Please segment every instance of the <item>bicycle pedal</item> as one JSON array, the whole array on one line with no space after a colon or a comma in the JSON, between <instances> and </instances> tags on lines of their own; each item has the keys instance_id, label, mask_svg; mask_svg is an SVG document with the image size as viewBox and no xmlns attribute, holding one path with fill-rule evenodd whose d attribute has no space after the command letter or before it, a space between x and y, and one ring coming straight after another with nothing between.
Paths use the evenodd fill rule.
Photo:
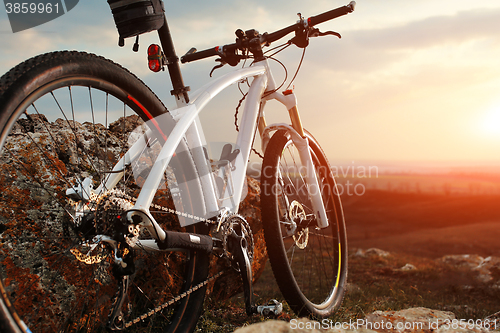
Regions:
<instances>
[{"instance_id":1,"label":"bicycle pedal","mask_svg":"<svg viewBox=\"0 0 500 333\"><path fill-rule=\"evenodd\" d=\"M282 303L274 299L273 299L269 301L267 305L265 305L257 306L257 313L264 316L276 316L282 313L283 308Z\"/></svg>"}]
</instances>

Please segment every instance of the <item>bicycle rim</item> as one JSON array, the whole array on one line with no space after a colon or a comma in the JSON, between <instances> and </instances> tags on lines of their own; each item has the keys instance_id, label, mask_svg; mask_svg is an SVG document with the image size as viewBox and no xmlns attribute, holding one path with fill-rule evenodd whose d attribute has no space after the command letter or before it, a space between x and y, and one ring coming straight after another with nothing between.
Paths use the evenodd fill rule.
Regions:
<instances>
[{"instance_id":1,"label":"bicycle rim","mask_svg":"<svg viewBox=\"0 0 500 333\"><path fill-rule=\"evenodd\" d=\"M309 135L309 142L323 201L329 221L329 227L322 229L318 228L309 193L305 180L305 167L301 164L298 150L285 132L279 131L273 137L269 143L264 159L261 186L263 215L269 218L268 222L264 222L268 251L272 267L280 289L293 310L300 315L329 316L339 307L343 297L347 270L347 249L342 211L339 198L335 190L335 183L325 157L321 150L313 138Z\"/></svg>"}]
</instances>

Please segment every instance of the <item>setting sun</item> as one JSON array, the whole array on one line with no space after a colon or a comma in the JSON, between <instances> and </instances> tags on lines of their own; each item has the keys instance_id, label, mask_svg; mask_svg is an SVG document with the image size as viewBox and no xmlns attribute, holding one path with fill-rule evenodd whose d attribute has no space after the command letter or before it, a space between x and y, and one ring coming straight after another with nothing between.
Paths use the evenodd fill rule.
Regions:
<instances>
[{"instance_id":1,"label":"setting sun","mask_svg":"<svg viewBox=\"0 0 500 333\"><path fill-rule=\"evenodd\" d=\"M491 137L500 138L500 105L491 109L486 113L482 119L480 129L483 134Z\"/></svg>"}]
</instances>

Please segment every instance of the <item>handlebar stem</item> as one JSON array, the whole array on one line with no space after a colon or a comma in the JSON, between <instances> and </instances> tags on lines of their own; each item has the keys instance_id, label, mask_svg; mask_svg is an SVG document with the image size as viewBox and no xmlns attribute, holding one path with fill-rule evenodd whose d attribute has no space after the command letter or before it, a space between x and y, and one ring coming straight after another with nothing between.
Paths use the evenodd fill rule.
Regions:
<instances>
[{"instance_id":1,"label":"handlebar stem","mask_svg":"<svg viewBox=\"0 0 500 333\"><path fill-rule=\"evenodd\" d=\"M264 53L263 55L261 36L259 35L260 36L254 38L249 41L249 48L248 46L249 52L251 52L254 56L255 62L265 60Z\"/></svg>"}]
</instances>

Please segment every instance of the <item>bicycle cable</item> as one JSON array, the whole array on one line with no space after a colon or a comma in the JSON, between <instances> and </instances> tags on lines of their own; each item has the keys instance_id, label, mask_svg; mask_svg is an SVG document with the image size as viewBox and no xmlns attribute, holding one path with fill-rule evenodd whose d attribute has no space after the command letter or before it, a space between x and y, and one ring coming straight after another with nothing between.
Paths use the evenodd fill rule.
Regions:
<instances>
[{"instance_id":1,"label":"bicycle cable","mask_svg":"<svg viewBox=\"0 0 500 333\"><path fill-rule=\"evenodd\" d=\"M303 50L301 58L297 67L297 69L295 73L287 87L286 90L290 89L290 87L294 81L298 74L301 68L305 54L307 47L308 44L304 44L306 45L303 48ZM306 37L305 35L306 42L309 38L309 34L310 30L308 29L306 29Z\"/></svg>"},{"instance_id":2,"label":"bicycle cable","mask_svg":"<svg viewBox=\"0 0 500 333\"><path fill-rule=\"evenodd\" d=\"M285 73L285 77L281 84L276 88L263 94L262 98L264 98L274 93L283 87L286 82L288 78L288 72L286 66L282 62L272 56L283 51L291 45L293 45L289 42L282 44L277 46L271 49L266 51L264 54L272 51L278 49L280 49L269 56L266 56L266 58L273 60L280 64L283 68ZM243 96L239 101L234 115L234 123L236 131L239 132L238 119L239 108L241 107L242 103L246 98L248 94L243 92L240 87L240 81L238 84L238 88L240 92ZM297 75L301 67L304 58L305 52L305 47L300 60L300 61L294 76L285 90L288 90L290 86L293 82ZM263 155L260 153L252 146L252 151L263 160ZM246 78L243 82L247 82L248 86L248 81ZM244 67L246 60L246 58L243 66ZM255 133L254 135L254 141L255 139Z\"/></svg>"},{"instance_id":3,"label":"bicycle cable","mask_svg":"<svg viewBox=\"0 0 500 333\"><path fill-rule=\"evenodd\" d=\"M264 56L267 52L268 53L279 48L282 48L269 56L267 57L271 57L287 48L291 45L293 45L289 42L282 44L270 49L265 52L264 51Z\"/></svg>"},{"instance_id":4,"label":"bicycle cable","mask_svg":"<svg viewBox=\"0 0 500 333\"><path fill-rule=\"evenodd\" d=\"M238 123L238 116L239 108L240 108L242 103L246 98L247 94L248 96L248 91L247 93L244 93L242 98L239 101L237 107L236 105L236 109L234 117L235 118L234 123L236 131L239 132L239 127L237 121ZM240 88L240 92L242 92Z\"/></svg>"},{"instance_id":5,"label":"bicycle cable","mask_svg":"<svg viewBox=\"0 0 500 333\"><path fill-rule=\"evenodd\" d=\"M294 81L297 76L300 69L305 55L306 47L303 50L301 58L299 64L295 73L293 77L288 85L286 89L287 90L289 89L291 85Z\"/></svg>"},{"instance_id":6,"label":"bicycle cable","mask_svg":"<svg viewBox=\"0 0 500 333\"><path fill-rule=\"evenodd\" d=\"M273 90L267 92L263 94L263 98L268 96L272 94L282 88L284 84L285 84L288 77L288 72L285 65L282 62L275 58L271 56L266 57L277 62L282 66L285 72L285 77L282 83L278 87ZM273 54L273 55L277 53L277 52Z\"/></svg>"}]
</instances>

